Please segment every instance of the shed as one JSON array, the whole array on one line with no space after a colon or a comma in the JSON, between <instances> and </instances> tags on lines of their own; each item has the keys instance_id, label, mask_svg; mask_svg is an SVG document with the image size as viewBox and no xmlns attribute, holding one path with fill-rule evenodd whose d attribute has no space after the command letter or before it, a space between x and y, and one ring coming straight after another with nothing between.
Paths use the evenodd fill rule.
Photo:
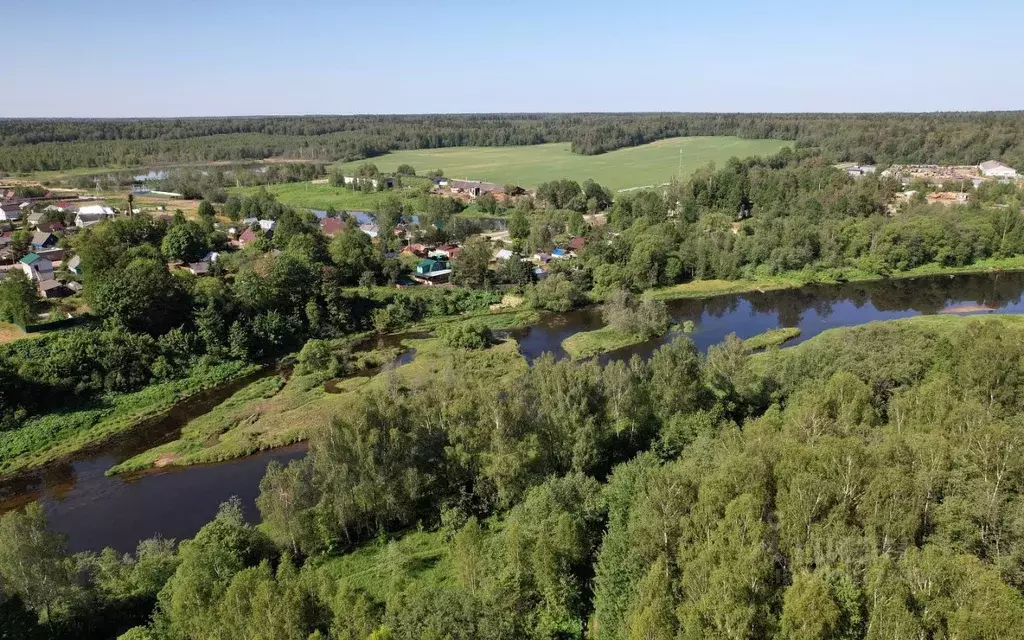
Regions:
<instances>
[{"instance_id":1,"label":"shed","mask_svg":"<svg viewBox=\"0 0 1024 640\"><path fill-rule=\"evenodd\" d=\"M38 288L42 297L49 299L50 298L62 297L68 294L68 289L60 282L54 279L39 281Z\"/></svg>"},{"instance_id":2,"label":"shed","mask_svg":"<svg viewBox=\"0 0 1024 640\"><path fill-rule=\"evenodd\" d=\"M208 275L210 267L209 263L205 261L199 261L201 262L191 263L188 265L188 269L193 275L197 276L201 276Z\"/></svg>"}]
</instances>

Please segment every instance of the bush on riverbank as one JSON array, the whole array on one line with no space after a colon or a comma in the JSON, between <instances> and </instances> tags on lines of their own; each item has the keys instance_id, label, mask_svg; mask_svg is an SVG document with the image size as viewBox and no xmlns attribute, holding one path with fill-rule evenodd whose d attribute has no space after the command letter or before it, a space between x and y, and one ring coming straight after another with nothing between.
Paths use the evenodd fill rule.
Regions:
<instances>
[{"instance_id":1,"label":"bush on riverbank","mask_svg":"<svg viewBox=\"0 0 1024 640\"><path fill-rule=\"evenodd\" d=\"M786 342L801 336L801 330L796 327L783 327L766 331L743 341L744 349L749 352L759 351L767 348L780 346Z\"/></svg>"},{"instance_id":2,"label":"bush on riverbank","mask_svg":"<svg viewBox=\"0 0 1024 640\"><path fill-rule=\"evenodd\" d=\"M621 290L614 290L607 297L601 309L603 322L611 329L622 334L634 333L641 341L666 333L669 327L670 320L666 306L663 302L646 295L637 300L631 293Z\"/></svg>"},{"instance_id":3,"label":"bush on riverbank","mask_svg":"<svg viewBox=\"0 0 1024 640\"><path fill-rule=\"evenodd\" d=\"M448 347L463 349L484 349L494 343L494 337L488 327L469 321L455 324L444 325L438 328L437 337Z\"/></svg>"}]
</instances>

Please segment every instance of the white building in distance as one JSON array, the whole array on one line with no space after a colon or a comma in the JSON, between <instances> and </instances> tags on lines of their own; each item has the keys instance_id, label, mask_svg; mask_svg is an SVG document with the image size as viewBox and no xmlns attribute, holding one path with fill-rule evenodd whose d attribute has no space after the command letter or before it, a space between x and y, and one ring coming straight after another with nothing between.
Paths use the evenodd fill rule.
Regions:
<instances>
[{"instance_id":1,"label":"white building in distance","mask_svg":"<svg viewBox=\"0 0 1024 640\"><path fill-rule=\"evenodd\" d=\"M1018 175L1016 170L998 161L993 160L984 162L979 165L979 169L983 176L997 178L1001 178L1016 179Z\"/></svg>"}]
</instances>

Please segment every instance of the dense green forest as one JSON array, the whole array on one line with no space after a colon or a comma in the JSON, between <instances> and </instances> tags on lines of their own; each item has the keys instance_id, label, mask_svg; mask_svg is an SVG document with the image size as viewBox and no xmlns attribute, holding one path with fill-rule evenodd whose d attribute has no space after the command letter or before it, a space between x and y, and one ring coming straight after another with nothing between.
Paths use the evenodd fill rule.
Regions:
<instances>
[{"instance_id":1,"label":"dense green forest","mask_svg":"<svg viewBox=\"0 0 1024 640\"><path fill-rule=\"evenodd\" d=\"M798 347L751 356L734 336L702 356L686 337L662 348L648 361L576 364L543 359L510 381L483 380L455 366L421 386L386 385L314 438L308 458L270 469L260 488L261 526L246 525L237 504L230 503L190 541L144 541L136 554L65 554L61 536L44 531L45 518L37 508L5 515L0 526L0 638L111 637L136 624L123 638L289 638L400 639L485 638L1018 638L1024 619L1021 504L1024 325L1018 317L927 317L828 332Z\"/></svg>"},{"instance_id":2,"label":"dense green forest","mask_svg":"<svg viewBox=\"0 0 1024 640\"><path fill-rule=\"evenodd\" d=\"M885 114L685 114L663 113L611 114L520 114L384 116L331 116L106 120L0 120L0 172L21 172L220 161L239 161L283 157L322 162L373 157L393 150L464 146L506 146L569 141L575 153L595 154L675 136L716 135L794 140L798 149L819 149L830 161L889 162L922 162L976 164L987 159L1001 159L1015 166L1024 166L1024 114L1017 112L987 113Z\"/></svg>"}]
</instances>

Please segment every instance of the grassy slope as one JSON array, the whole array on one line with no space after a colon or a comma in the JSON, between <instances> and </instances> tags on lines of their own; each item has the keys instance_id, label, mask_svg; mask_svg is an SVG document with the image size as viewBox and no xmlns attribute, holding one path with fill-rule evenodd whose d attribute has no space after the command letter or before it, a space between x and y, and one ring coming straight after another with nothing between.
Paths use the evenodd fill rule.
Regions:
<instances>
[{"instance_id":1,"label":"grassy slope","mask_svg":"<svg viewBox=\"0 0 1024 640\"><path fill-rule=\"evenodd\" d=\"M0 323L0 344L4 344L18 340L37 336L42 334L27 334L19 327L15 325L7 323Z\"/></svg>"},{"instance_id":2,"label":"grassy slope","mask_svg":"<svg viewBox=\"0 0 1024 640\"><path fill-rule=\"evenodd\" d=\"M731 157L744 157L773 154L789 144L779 140L748 140L723 136L719 137L694 137L666 139L645 145L618 150L596 156L582 156L571 153L569 143L559 143L512 147L460 147L393 152L370 160L383 171L393 171L401 164L410 164L420 172L441 168L450 178L466 178L503 183L513 182L526 187L534 187L543 182L564 177L581 181L590 178L614 190L665 183L678 173L681 164L684 176L711 161L720 166ZM351 171L366 160L338 165L345 171Z\"/></svg>"},{"instance_id":3,"label":"grassy slope","mask_svg":"<svg viewBox=\"0 0 1024 640\"><path fill-rule=\"evenodd\" d=\"M148 468L159 462L160 466L197 464L227 460L306 439L312 430L327 425L333 417L342 414L356 403L359 397L386 383L387 372L371 377L357 376L343 380L337 386L339 393L327 393L320 377L296 375L283 385L275 378L253 382L207 414L186 424L181 439L151 449L111 469L112 473ZM393 370L403 383L413 386L423 384L447 366L457 367L460 372L475 371L484 379L512 375L525 369L526 363L519 353L517 342L509 340L484 351L474 352L449 349L436 339L408 340L404 343L417 350L414 360Z\"/></svg>"},{"instance_id":4,"label":"grassy slope","mask_svg":"<svg viewBox=\"0 0 1024 640\"><path fill-rule=\"evenodd\" d=\"M198 371L188 378L150 385L141 391L128 394L114 394L102 398L89 408L54 413L29 419L20 429L0 433L0 475L26 470L60 459L132 429L143 421L159 417L183 399L254 372L258 367L241 363L227 363Z\"/></svg>"}]
</instances>

